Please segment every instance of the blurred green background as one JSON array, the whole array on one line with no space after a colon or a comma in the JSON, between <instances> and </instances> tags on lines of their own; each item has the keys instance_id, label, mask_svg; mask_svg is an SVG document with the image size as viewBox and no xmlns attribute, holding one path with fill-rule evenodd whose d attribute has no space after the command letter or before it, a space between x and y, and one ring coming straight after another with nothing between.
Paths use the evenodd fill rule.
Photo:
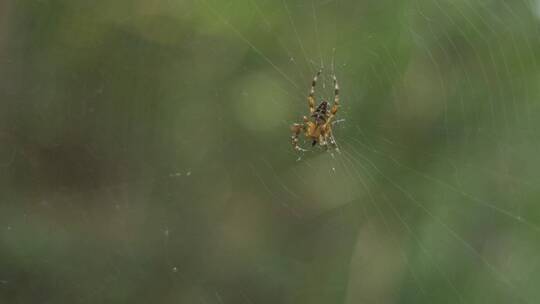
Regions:
<instances>
[{"instance_id":1,"label":"blurred green background","mask_svg":"<svg viewBox=\"0 0 540 304\"><path fill-rule=\"evenodd\" d=\"M515 303L540 302L540 177L539 28L540 4L531 0L504 1L396 0L231 0L106 1L10 0L0 2L0 303ZM318 100L332 98L331 73L335 72L340 83L342 104L334 132L342 153L314 149L299 156L291 148L289 127L308 113L306 97L314 72L323 66L325 70L317 88Z\"/></svg>"}]
</instances>

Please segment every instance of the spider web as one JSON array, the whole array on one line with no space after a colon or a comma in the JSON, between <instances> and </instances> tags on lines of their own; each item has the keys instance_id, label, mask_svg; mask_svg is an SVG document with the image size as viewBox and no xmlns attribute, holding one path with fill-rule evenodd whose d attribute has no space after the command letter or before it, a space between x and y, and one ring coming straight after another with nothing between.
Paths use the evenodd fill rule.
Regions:
<instances>
[{"instance_id":1,"label":"spider web","mask_svg":"<svg viewBox=\"0 0 540 304\"><path fill-rule=\"evenodd\" d=\"M254 178L260 182L258 196L288 216L284 221L298 231L289 241L309 244L314 250L303 270L307 277L321 275L319 280L307 280L289 291L307 302L326 302L340 299L344 302L427 303L442 301L462 303L534 303L540 296L533 286L538 280L538 241L540 226L537 209L534 202L537 160L531 158L538 145L534 135L537 91L533 85L537 69L537 44L534 37L539 32L534 2L520 1L512 4L502 1L414 1L407 4L391 2L287 1L250 1L250 29L242 30L234 26L235 10L219 9L205 1L205 6L257 55L266 62L270 74L281 74L274 77L290 98L285 101L251 92L251 103L270 101L297 113L291 118L286 111L278 111L282 131L305 114L305 95L311 76L322 67L326 76L317 89L318 95L329 100L329 76L335 70L342 87L343 105L338 116L344 119L335 132L342 153L328 153L318 149L295 157L283 132L283 140L262 146L249 164ZM294 256L295 249L282 254ZM265 38L254 38L254 31Z\"/></svg>"},{"instance_id":2,"label":"spider web","mask_svg":"<svg viewBox=\"0 0 540 304\"><path fill-rule=\"evenodd\" d=\"M51 2L6 4L9 18L6 48L0 39L0 55L7 54L0 77L5 92L0 137L0 171L7 200L1 207L0 261L0 302L29 303L42 302L325 303L536 303L540 297L540 233L538 131L539 104L538 71L540 1L414 1L282 0L194 1L100 3L93 8L77 3L62 5ZM341 103L333 133L341 151L326 151L301 141L311 151L295 154L290 143L290 126L307 114L307 96L312 78L318 69L324 69L316 89L317 100L333 100L332 73L338 75Z\"/></svg>"}]
</instances>

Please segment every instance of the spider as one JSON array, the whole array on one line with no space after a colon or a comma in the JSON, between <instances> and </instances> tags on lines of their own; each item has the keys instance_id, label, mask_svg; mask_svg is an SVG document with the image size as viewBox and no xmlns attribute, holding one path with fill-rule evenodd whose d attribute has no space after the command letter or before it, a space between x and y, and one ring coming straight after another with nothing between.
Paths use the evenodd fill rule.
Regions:
<instances>
[{"instance_id":1,"label":"spider","mask_svg":"<svg viewBox=\"0 0 540 304\"><path fill-rule=\"evenodd\" d=\"M336 150L339 151L332 133L332 121L335 117L339 106L339 88L336 76L333 74L334 88L334 102L330 110L329 102L323 100L315 109L315 89L317 80L321 73L320 69L313 79L309 95L308 96L308 103L310 114L310 118L303 116L303 123L294 123L291 128L292 134L291 139L293 147L296 151L308 151L300 147L298 143L300 133L304 132L306 138L312 141L312 147L319 143L319 145L328 149L328 143Z\"/></svg>"}]
</instances>

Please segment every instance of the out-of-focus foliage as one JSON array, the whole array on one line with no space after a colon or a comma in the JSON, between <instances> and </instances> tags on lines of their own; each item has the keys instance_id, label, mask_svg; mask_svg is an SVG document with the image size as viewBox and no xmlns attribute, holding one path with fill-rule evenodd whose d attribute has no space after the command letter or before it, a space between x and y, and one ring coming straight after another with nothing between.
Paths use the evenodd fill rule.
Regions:
<instances>
[{"instance_id":1,"label":"out-of-focus foliage","mask_svg":"<svg viewBox=\"0 0 540 304\"><path fill-rule=\"evenodd\" d=\"M0 303L522 303L539 302L540 267L539 144L540 117L538 4L532 0L502 1L396 0L275 0L188 0L128 1L7 0L0 3ZM298 158L291 149L289 125L307 115L306 95L315 70L325 65L317 96L331 99L332 61L342 88L341 120L334 130L342 153L329 153L317 149Z\"/></svg>"}]
</instances>

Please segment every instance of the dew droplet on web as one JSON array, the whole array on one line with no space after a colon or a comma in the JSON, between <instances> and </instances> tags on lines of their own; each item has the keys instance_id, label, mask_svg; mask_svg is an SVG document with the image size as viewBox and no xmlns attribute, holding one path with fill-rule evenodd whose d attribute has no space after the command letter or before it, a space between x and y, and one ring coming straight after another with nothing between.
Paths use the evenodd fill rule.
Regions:
<instances>
[{"instance_id":1,"label":"dew droplet on web","mask_svg":"<svg viewBox=\"0 0 540 304\"><path fill-rule=\"evenodd\" d=\"M185 175L189 177L191 175L191 171L189 171L186 173L187 174Z\"/></svg>"},{"instance_id":2,"label":"dew droplet on web","mask_svg":"<svg viewBox=\"0 0 540 304\"><path fill-rule=\"evenodd\" d=\"M176 273L178 272L178 268L177 267L173 267L172 270L175 274Z\"/></svg>"}]
</instances>

